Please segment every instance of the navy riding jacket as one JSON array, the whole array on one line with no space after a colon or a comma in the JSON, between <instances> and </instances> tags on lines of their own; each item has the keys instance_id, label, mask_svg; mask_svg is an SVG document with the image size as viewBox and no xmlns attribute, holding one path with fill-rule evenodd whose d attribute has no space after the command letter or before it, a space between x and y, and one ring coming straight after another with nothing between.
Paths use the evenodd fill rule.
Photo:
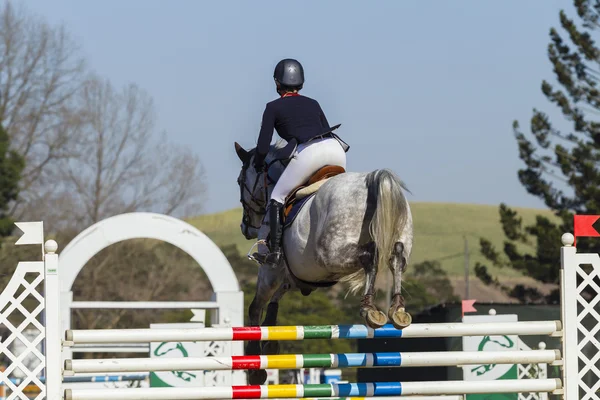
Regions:
<instances>
[{"instance_id":1,"label":"navy riding jacket","mask_svg":"<svg viewBox=\"0 0 600 400\"><path fill-rule=\"evenodd\" d=\"M254 164L258 166L262 166L269 149L273 134L273 130L276 129L279 136L289 142L292 139L296 139L299 145L315 137L323 134L327 132L331 129L322 109L317 101L311 98L297 94L290 94L267 103L262 118L262 124L258 140Z\"/></svg>"}]
</instances>

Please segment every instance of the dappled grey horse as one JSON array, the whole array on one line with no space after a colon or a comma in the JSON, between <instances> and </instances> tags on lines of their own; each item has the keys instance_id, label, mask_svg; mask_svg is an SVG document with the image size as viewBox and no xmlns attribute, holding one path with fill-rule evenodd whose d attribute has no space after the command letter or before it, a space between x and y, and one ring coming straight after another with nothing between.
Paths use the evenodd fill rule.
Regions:
<instances>
[{"instance_id":1,"label":"dappled grey horse","mask_svg":"<svg viewBox=\"0 0 600 400\"><path fill-rule=\"evenodd\" d=\"M318 287L329 287L338 282L347 282L352 293L363 289L360 314L371 328L380 328L390 320L396 328L401 329L409 325L413 319L405 310L404 298L401 294L402 275L410 256L413 239L413 225L409 204L403 192L406 188L400 179L391 171L384 169L366 173L346 172L329 178L319 189L315 196L307 200L291 225L284 230L282 247L285 254L281 266L260 265L255 296L249 307L249 322L251 326L258 326L266 305L267 311L262 326L276 325L279 300L291 289L300 289L305 296ZM247 239L266 238L269 225L263 222L270 193L281 174L287 161L278 159L277 152L286 142L281 140L272 146L265 160L268 167L267 173L257 173L252 166L255 149L247 151L235 142L235 149L243 165L238 180L243 211L241 230ZM387 316L377 308L374 302L375 285L379 267L391 269L393 277L393 294ZM250 384L263 384L267 378L264 370L250 370L249 375ZM265 342L262 348L263 354L278 354L279 345L275 342ZM249 342L245 352L250 355L261 354L260 342Z\"/></svg>"}]
</instances>

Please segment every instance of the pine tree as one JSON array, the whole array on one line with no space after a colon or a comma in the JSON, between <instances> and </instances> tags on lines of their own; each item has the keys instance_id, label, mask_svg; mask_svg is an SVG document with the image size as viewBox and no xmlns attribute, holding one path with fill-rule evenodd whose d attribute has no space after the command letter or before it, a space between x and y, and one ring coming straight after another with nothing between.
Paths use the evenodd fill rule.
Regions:
<instances>
[{"instance_id":1,"label":"pine tree","mask_svg":"<svg viewBox=\"0 0 600 400\"><path fill-rule=\"evenodd\" d=\"M500 220L506 237L502 255L484 238L480 239L481 250L485 257L496 266L513 268L542 283L559 284L559 265L560 236L565 232L573 232L573 214L600 214L600 92L598 86L600 82L600 51L593 38L600 28L600 0L573 0L577 21L568 17L563 9L558 13L562 32L554 28L550 28L550 41L547 53L556 78L556 84L542 80L541 89L546 98L558 108L564 119L554 124L545 112L534 108L530 124L530 134L523 133L517 121L513 121L513 130L518 144L519 156L526 166L518 171L518 178L529 194L541 198L557 219L537 216L535 223L525 227L519 214L504 204L499 207ZM538 288L521 285L508 288L491 276L485 266L479 263L475 267L476 274L484 283L497 285L513 297L523 302L552 303L559 301L558 288L545 296ZM593 247L597 247L600 242L578 237L577 244L578 252L594 252Z\"/></svg>"},{"instance_id":2,"label":"pine tree","mask_svg":"<svg viewBox=\"0 0 600 400\"><path fill-rule=\"evenodd\" d=\"M14 228L13 222L8 213L9 206L12 201L16 200L19 193L19 182L22 171L24 167L24 159L17 153L10 149L10 140L8 135L0 124L0 238L10 235Z\"/></svg>"}]
</instances>

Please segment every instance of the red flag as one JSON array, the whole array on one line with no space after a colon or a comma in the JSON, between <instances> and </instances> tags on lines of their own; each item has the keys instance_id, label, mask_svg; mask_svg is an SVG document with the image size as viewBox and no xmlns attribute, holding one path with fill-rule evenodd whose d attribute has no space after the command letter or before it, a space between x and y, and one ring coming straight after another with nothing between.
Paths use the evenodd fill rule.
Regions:
<instances>
[{"instance_id":1,"label":"red flag","mask_svg":"<svg viewBox=\"0 0 600 400\"><path fill-rule=\"evenodd\" d=\"M462 315L464 318L464 313L467 312L475 312L477 311L473 306L476 301L477 300L462 300Z\"/></svg>"},{"instance_id":2,"label":"red flag","mask_svg":"<svg viewBox=\"0 0 600 400\"><path fill-rule=\"evenodd\" d=\"M600 237L600 233L592 226L600 219L600 215L574 215L574 238L575 236L574 247L576 244L576 239L579 235L579 237Z\"/></svg>"}]
</instances>

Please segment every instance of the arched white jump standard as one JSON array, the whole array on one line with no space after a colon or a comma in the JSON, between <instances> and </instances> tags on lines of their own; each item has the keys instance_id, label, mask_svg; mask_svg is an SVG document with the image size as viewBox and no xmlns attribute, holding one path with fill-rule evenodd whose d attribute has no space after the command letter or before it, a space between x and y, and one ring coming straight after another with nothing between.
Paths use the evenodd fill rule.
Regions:
<instances>
[{"instance_id":1,"label":"arched white jump standard","mask_svg":"<svg viewBox=\"0 0 600 400\"><path fill-rule=\"evenodd\" d=\"M99 222L86 229L70 242L60 254L59 259L60 266L59 279L61 291L61 309L62 329L71 329L71 313L74 308L208 308L218 309L218 315L213 324L238 326L243 324L243 295L231 266L223 253L206 235L191 225L179 219L160 214L136 212L118 215ZM72 289L74 281L87 262L102 250L113 244L130 239L156 239L172 244L190 255L206 273L214 292L212 302L101 302L74 302ZM65 349L64 356L70 358L69 350Z\"/></svg>"},{"instance_id":2,"label":"arched white jump standard","mask_svg":"<svg viewBox=\"0 0 600 400\"><path fill-rule=\"evenodd\" d=\"M209 239L206 235L191 225L179 219L164 215L152 213L135 212L123 214L108 218L93 225L83 231L66 246L59 256L59 262L61 263L60 278L61 289L64 291L71 290L76 277L87 262L100 251L113 244L130 239L154 239L170 243L184 251L200 264L207 275L215 292L239 292L240 288L236 277L227 259L216 244Z\"/></svg>"}]
</instances>

